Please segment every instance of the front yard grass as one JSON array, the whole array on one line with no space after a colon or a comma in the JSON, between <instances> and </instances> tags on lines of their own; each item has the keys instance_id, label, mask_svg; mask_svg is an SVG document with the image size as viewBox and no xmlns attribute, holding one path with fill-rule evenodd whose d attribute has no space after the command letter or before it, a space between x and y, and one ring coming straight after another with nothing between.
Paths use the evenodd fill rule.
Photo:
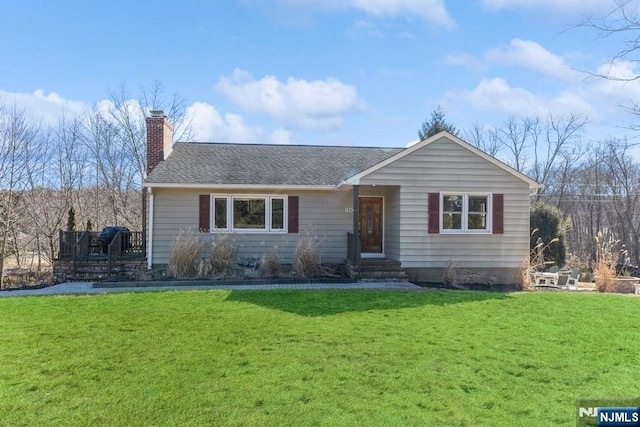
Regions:
<instances>
[{"instance_id":1,"label":"front yard grass","mask_svg":"<svg viewBox=\"0 0 640 427\"><path fill-rule=\"evenodd\" d=\"M629 296L557 293L421 292L317 291L182 291L76 296L9 298L0 300L0 425L18 426L47 425L258 425L262 426L445 425L469 426L486 425L575 425L576 399L592 397L607 398L640 396L638 357L640 353L640 299Z\"/></svg>"}]
</instances>

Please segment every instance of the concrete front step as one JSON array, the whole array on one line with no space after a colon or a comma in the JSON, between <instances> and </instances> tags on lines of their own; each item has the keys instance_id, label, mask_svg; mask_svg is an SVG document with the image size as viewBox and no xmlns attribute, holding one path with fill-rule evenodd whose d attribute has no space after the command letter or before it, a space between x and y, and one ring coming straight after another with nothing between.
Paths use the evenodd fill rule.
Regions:
<instances>
[{"instance_id":1,"label":"concrete front step","mask_svg":"<svg viewBox=\"0 0 640 427\"><path fill-rule=\"evenodd\" d=\"M358 265L353 268L355 278L359 281L367 281L369 282L380 281L408 282L408 277L405 271L401 266L400 261L384 260L364 260Z\"/></svg>"}]
</instances>

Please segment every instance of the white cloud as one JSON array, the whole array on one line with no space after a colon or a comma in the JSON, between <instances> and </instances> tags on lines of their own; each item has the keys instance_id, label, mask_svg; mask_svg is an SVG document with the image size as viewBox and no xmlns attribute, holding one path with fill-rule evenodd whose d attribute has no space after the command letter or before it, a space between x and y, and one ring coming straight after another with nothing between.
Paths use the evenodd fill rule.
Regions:
<instances>
[{"instance_id":1,"label":"white cloud","mask_svg":"<svg viewBox=\"0 0 640 427\"><path fill-rule=\"evenodd\" d=\"M615 4L615 0L483 0L483 4L488 8L496 10L504 9L531 8L541 9L541 8L559 11L582 13L589 12L606 10L610 8Z\"/></svg>"},{"instance_id":2,"label":"white cloud","mask_svg":"<svg viewBox=\"0 0 640 427\"><path fill-rule=\"evenodd\" d=\"M511 87L504 78L483 79L477 87L469 91L461 90L448 92L446 96L449 101L468 104L480 111L504 113L518 117L533 116L545 117L549 113L556 115L562 115L570 113L575 113L593 117L594 111L589 103L577 94L565 91L552 98L543 97L530 92L523 88Z\"/></svg>"},{"instance_id":3,"label":"white cloud","mask_svg":"<svg viewBox=\"0 0 640 427\"><path fill-rule=\"evenodd\" d=\"M187 122L191 123L194 140L199 141L234 142L260 142L261 129L251 128L245 124L242 117L236 114L227 114L223 117L212 105L201 102L195 102L186 109Z\"/></svg>"},{"instance_id":4,"label":"white cloud","mask_svg":"<svg viewBox=\"0 0 640 427\"><path fill-rule=\"evenodd\" d=\"M588 82L596 93L602 96L608 103L612 103L616 105L628 105L631 103L637 103L640 98L640 80L635 79L640 75L640 70L634 62L619 60L599 66L594 74L601 77L595 77Z\"/></svg>"},{"instance_id":5,"label":"white cloud","mask_svg":"<svg viewBox=\"0 0 640 427\"><path fill-rule=\"evenodd\" d=\"M322 1L312 0L280 0L280 3L291 6L306 7L312 8L316 10L332 10L353 9L358 10L370 15L379 17L388 16L400 16L404 15L421 17L425 21L432 23L444 28L451 28L455 27L455 22L447 11L443 0L326 0Z\"/></svg>"},{"instance_id":6,"label":"white cloud","mask_svg":"<svg viewBox=\"0 0 640 427\"><path fill-rule=\"evenodd\" d=\"M15 106L19 109L24 110L26 116L30 119L47 126L52 126L57 124L60 117L65 116L69 117L82 116L88 111L89 107L85 102L69 100L63 98L55 92L45 93L44 89L38 89L32 93L13 93L0 90L0 104L7 106Z\"/></svg>"},{"instance_id":7,"label":"white cloud","mask_svg":"<svg viewBox=\"0 0 640 427\"><path fill-rule=\"evenodd\" d=\"M302 128L321 129L330 129L342 126L344 114L364 109L364 104L358 97L356 88L333 78L312 81L290 78L284 83L273 76L266 76L256 81L249 73L243 70L236 69L230 77L222 76L216 87L233 102L245 110L250 112L265 113L279 122Z\"/></svg>"},{"instance_id":8,"label":"white cloud","mask_svg":"<svg viewBox=\"0 0 640 427\"><path fill-rule=\"evenodd\" d=\"M575 78L580 74L569 67L563 58L552 53L536 42L516 38L511 41L510 45L492 49L486 53L486 58L489 63L500 63L510 65L516 65L531 69L555 77L566 79Z\"/></svg>"},{"instance_id":9,"label":"white cloud","mask_svg":"<svg viewBox=\"0 0 640 427\"><path fill-rule=\"evenodd\" d=\"M634 62L623 60L616 60L609 63L603 64L598 67L595 73L597 75L605 77L611 80L626 81L630 81L635 80L640 73Z\"/></svg>"},{"instance_id":10,"label":"white cloud","mask_svg":"<svg viewBox=\"0 0 640 427\"><path fill-rule=\"evenodd\" d=\"M487 70L487 66L479 59L472 55L468 54L450 54L445 57L443 61L447 64L467 68L470 70L481 71Z\"/></svg>"},{"instance_id":11,"label":"white cloud","mask_svg":"<svg viewBox=\"0 0 640 427\"><path fill-rule=\"evenodd\" d=\"M60 118L64 116L68 118L79 117L84 120L86 114L94 108L101 112L103 117L110 118L115 106L111 100L104 99L96 102L95 106L81 101L68 100L53 92L46 94L41 88L31 93L14 93L0 90L0 105L11 107L16 106L19 110L23 110L27 118L46 127L57 125ZM252 142L260 142L262 132L260 128L248 126L240 115L229 113L222 116L212 105L201 102L196 102L187 107L185 123L191 123L193 139L197 141ZM144 114L138 101L132 98L124 103L131 116L139 115L141 121ZM280 143L287 143L291 133L283 129L278 129L272 134L271 139ZM180 135L183 129L176 129L175 135Z\"/></svg>"},{"instance_id":12,"label":"white cloud","mask_svg":"<svg viewBox=\"0 0 640 427\"><path fill-rule=\"evenodd\" d=\"M284 145L291 144L291 138L292 132L283 128L278 128L271 133L270 138L271 143Z\"/></svg>"}]
</instances>

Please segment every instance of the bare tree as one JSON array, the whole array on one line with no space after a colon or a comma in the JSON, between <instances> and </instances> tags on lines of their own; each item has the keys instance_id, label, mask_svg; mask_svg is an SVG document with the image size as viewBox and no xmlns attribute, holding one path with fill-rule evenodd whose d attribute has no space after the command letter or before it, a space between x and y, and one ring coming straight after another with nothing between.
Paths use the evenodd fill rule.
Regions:
<instances>
[{"instance_id":1,"label":"bare tree","mask_svg":"<svg viewBox=\"0 0 640 427\"><path fill-rule=\"evenodd\" d=\"M498 135L498 131L494 128L484 127L477 123L476 123L471 131L465 132L465 139L474 146L493 157L497 157L504 147L504 143Z\"/></svg>"},{"instance_id":2,"label":"bare tree","mask_svg":"<svg viewBox=\"0 0 640 427\"><path fill-rule=\"evenodd\" d=\"M83 144L82 123L78 118L68 119L62 116L56 128L50 130L39 142L36 146L37 155L27 171L29 188L24 195L24 203L28 208L25 213L29 221L33 243L31 249L37 253L37 270L41 272L43 259L49 263L54 259L57 247L58 231L63 228L68 210L73 206L82 182L81 178L85 168L86 153Z\"/></svg>"},{"instance_id":3,"label":"bare tree","mask_svg":"<svg viewBox=\"0 0 640 427\"><path fill-rule=\"evenodd\" d=\"M610 56L610 65L608 70L589 74L599 78L627 83L640 79L640 75L628 72L629 67L623 67L625 71L621 71L620 63L628 62L636 65L640 60L640 0L614 0L611 8L605 15L591 18L577 27L585 27L595 30L599 39L607 38L614 39L620 43L620 48ZM620 106L625 110L636 116L640 116L640 102L635 99L629 99L627 103ZM639 123L629 125L630 129L636 130L640 129Z\"/></svg>"},{"instance_id":4,"label":"bare tree","mask_svg":"<svg viewBox=\"0 0 640 427\"><path fill-rule=\"evenodd\" d=\"M0 106L0 289L4 288L4 266L6 257L11 253L16 254L17 240L20 231L22 216L20 211L21 199L26 188L26 174L33 154L32 145L39 131L37 127L27 121L24 112L15 105L7 108Z\"/></svg>"},{"instance_id":5,"label":"bare tree","mask_svg":"<svg viewBox=\"0 0 640 427\"><path fill-rule=\"evenodd\" d=\"M532 139L537 139L539 132L539 118L525 118L519 121L513 116L509 116L503 127L498 130L498 137L510 156L509 164L518 171L525 173L529 149L532 144Z\"/></svg>"},{"instance_id":6,"label":"bare tree","mask_svg":"<svg viewBox=\"0 0 640 427\"><path fill-rule=\"evenodd\" d=\"M610 56L612 65L619 61L624 61L637 62L640 48L640 5L638 0L615 0L612 7L605 15L591 18L579 26L591 28L597 30L597 38L608 38L617 37L621 42L621 48ZM609 79L621 81L633 81L640 78L638 75L628 76L618 75L607 73L598 75L598 76Z\"/></svg>"},{"instance_id":7,"label":"bare tree","mask_svg":"<svg viewBox=\"0 0 640 427\"><path fill-rule=\"evenodd\" d=\"M587 119L572 113L567 116L556 116L549 114L542 133L542 142L538 133L534 132L532 134L534 161L532 167L532 177L537 181L544 184L540 191L542 194L550 184L549 179L550 175L558 166L558 162L564 163L566 167L575 162L580 155L579 144L579 133L585 126ZM539 121L535 120L534 128L537 130Z\"/></svg>"},{"instance_id":8,"label":"bare tree","mask_svg":"<svg viewBox=\"0 0 640 427\"><path fill-rule=\"evenodd\" d=\"M608 189L612 204L608 212L609 216L609 224L616 238L622 242L636 265L640 263L640 166L632 157L630 152L631 144L624 140L620 141L612 140L607 143L605 163L608 170L606 177Z\"/></svg>"},{"instance_id":9,"label":"bare tree","mask_svg":"<svg viewBox=\"0 0 640 427\"><path fill-rule=\"evenodd\" d=\"M142 224L140 200L142 181L146 175L146 130L145 117L151 109L160 109L166 112L170 123L180 132L177 138L189 138L191 134L190 126L186 121L184 101L175 94L166 102L162 86L158 82L148 89L144 89L136 100L123 85L118 92L112 92L108 101L96 105L87 119L87 144L95 173L96 196L95 205L99 215L96 222L99 225L116 224L139 228ZM104 200L108 201L109 212L102 211L101 207Z\"/></svg>"}]
</instances>

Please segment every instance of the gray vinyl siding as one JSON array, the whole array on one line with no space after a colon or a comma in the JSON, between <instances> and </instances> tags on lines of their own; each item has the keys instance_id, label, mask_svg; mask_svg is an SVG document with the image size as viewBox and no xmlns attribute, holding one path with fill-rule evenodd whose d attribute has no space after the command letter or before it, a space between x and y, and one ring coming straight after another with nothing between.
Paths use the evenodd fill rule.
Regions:
<instances>
[{"instance_id":1,"label":"gray vinyl siding","mask_svg":"<svg viewBox=\"0 0 640 427\"><path fill-rule=\"evenodd\" d=\"M306 236L313 236L320 245L323 263L343 263L347 255L347 233L352 230L352 216L347 208L352 207L352 193L347 191L297 191L281 193L285 196L299 196L299 234L271 233L226 233L238 245L238 258L243 259L254 256L261 257L264 253L276 250L284 263L290 263L294 249L299 238ZM211 241L221 233L198 232L199 194L229 194L274 195L282 192L269 192L265 193L240 191L220 191L189 189L154 189L153 228L153 264L166 264L177 235L183 230L193 230L202 240Z\"/></svg>"},{"instance_id":2,"label":"gray vinyl siding","mask_svg":"<svg viewBox=\"0 0 640 427\"><path fill-rule=\"evenodd\" d=\"M394 191L390 191L386 203L385 211L387 215L386 230L385 234L386 238L386 243L385 254L387 258L394 260L401 260L401 249L400 232L401 222L400 199L400 187L391 187Z\"/></svg>"},{"instance_id":3,"label":"gray vinyl siding","mask_svg":"<svg viewBox=\"0 0 640 427\"><path fill-rule=\"evenodd\" d=\"M400 186L398 209L400 214L398 227L399 235L400 260L404 268L442 268L450 261L456 261L461 267L512 268L520 267L529 250L529 187L527 183L463 147L442 138L368 175L361 180L361 185L391 185ZM432 192L458 192L462 193L481 192L504 194L504 234L428 234L428 194Z\"/></svg>"}]
</instances>

